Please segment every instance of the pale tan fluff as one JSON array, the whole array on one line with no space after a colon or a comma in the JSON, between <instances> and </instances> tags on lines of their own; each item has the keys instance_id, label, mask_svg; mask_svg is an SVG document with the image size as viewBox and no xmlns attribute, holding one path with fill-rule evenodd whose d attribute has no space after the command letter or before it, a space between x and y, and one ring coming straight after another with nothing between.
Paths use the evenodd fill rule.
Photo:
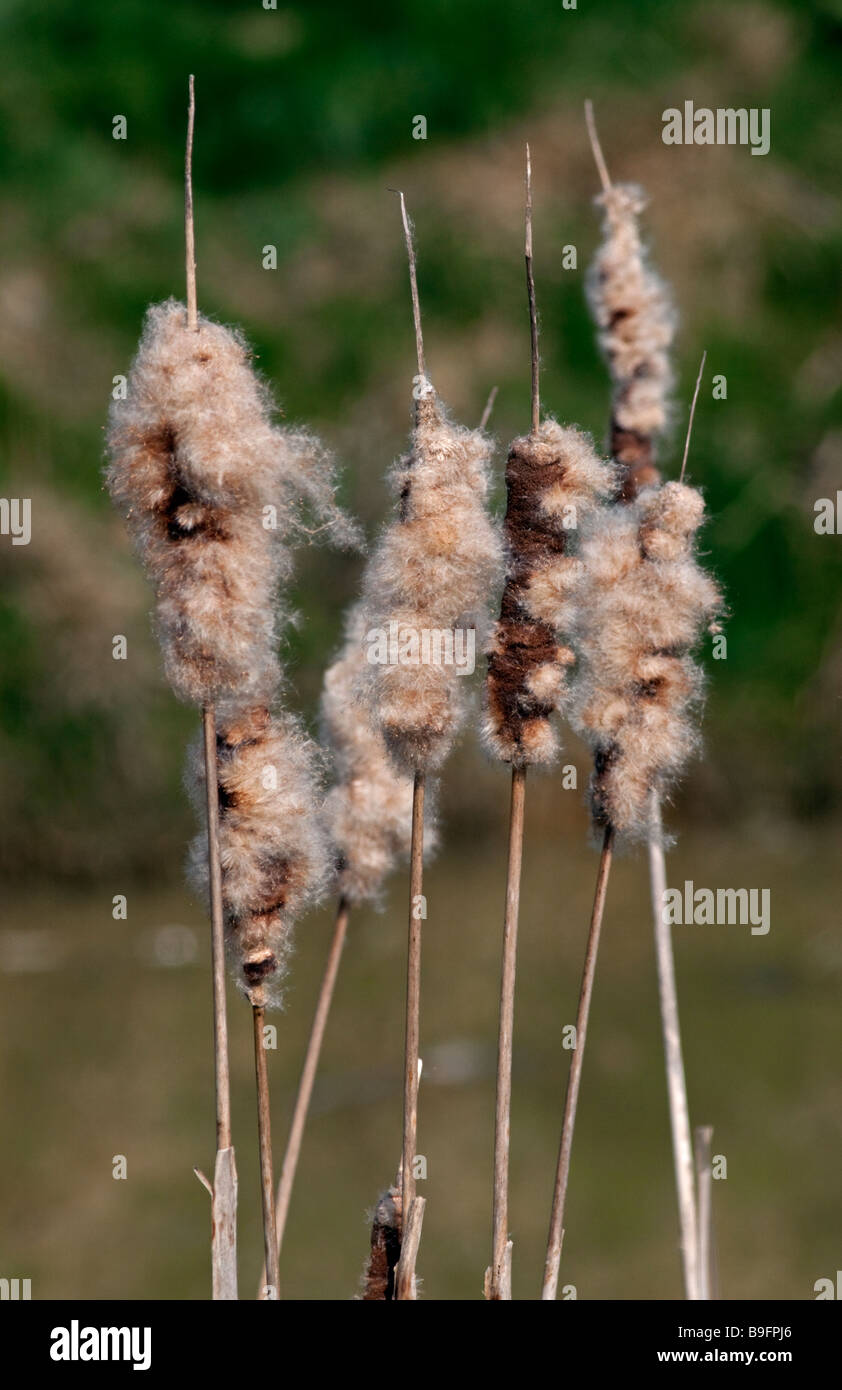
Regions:
<instances>
[{"instance_id":1,"label":"pale tan fluff","mask_svg":"<svg viewBox=\"0 0 842 1390\"><path fill-rule=\"evenodd\" d=\"M500 538L485 508L489 483L490 443L482 433L452 424L432 393L418 401L410 454L397 463L389 477L397 502L397 514L383 532L367 571L363 593L367 650L366 695L390 754L405 771L426 771L441 765L465 716L468 676L459 674L455 664L423 659L412 646L435 633L453 637L457 629L481 631L475 647L479 652L487 605L502 566ZM379 662L370 658L376 655L378 636L389 631L393 623L407 660Z\"/></svg>"},{"instance_id":2,"label":"pale tan fluff","mask_svg":"<svg viewBox=\"0 0 842 1390\"><path fill-rule=\"evenodd\" d=\"M200 317L197 331L188 328L184 306L173 300L149 308L140 345L128 378L126 399L112 402L107 440L110 461L105 480L156 590L156 623L168 679L179 698L199 705L236 697L247 703L269 702L280 675L277 651L279 632L278 583L290 568L290 541L303 532L307 515L315 512L322 529L343 542L355 539L353 530L335 504L332 462L318 442L306 433L276 426L269 391L254 372L246 343L238 333Z\"/></svg>"},{"instance_id":3,"label":"pale tan fluff","mask_svg":"<svg viewBox=\"0 0 842 1390\"><path fill-rule=\"evenodd\" d=\"M675 333L675 315L666 287L651 267L640 236L639 217L647 203L644 193L634 185L613 185L597 199L604 209L603 239L588 276L589 301L599 330L598 338L613 381L611 455L622 468L623 495L629 500L642 488L657 483L656 447L669 422L673 380L669 353Z\"/></svg>"},{"instance_id":4,"label":"pale tan fluff","mask_svg":"<svg viewBox=\"0 0 842 1390\"><path fill-rule=\"evenodd\" d=\"M649 837L649 790L666 791L683 770L698 741L695 707L702 696L702 675L693 655L705 628L712 624L723 603L718 587L696 562L696 538L705 514L700 492L678 482L644 490L634 502L593 513L583 535L582 556L585 567L577 635L581 664L574 695L574 722L594 749L595 771L591 789L593 815L597 825L612 824L617 832L634 840Z\"/></svg>"},{"instance_id":5,"label":"pale tan fluff","mask_svg":"<svg viewBox=\"0 0 842 1390\"><path fill-rule=\"evenodd\" d=\"M259 706L240 712L220 711L217 739L219 834L226 941L232 972L246 994L260 985L266 1003L278 1003L295 921L302 912L316 903L329 884L333 866L329 842L317 809L320 802L320 759L318 750L293 719ZM189 753L187 786L199 817L205 819L205 777L201 743L198 739ZM208 894L207 833L200 832L191 843L187 874L196 890Z\"/></svg>"},{"instance_id":6,"label":"pale tan fluff","mask_svg":"<svg viewBox=\"0 0 842 1390\"><path fill-rule=\"evenodd\" d=\"M412 777L397 768L389 756L382 736L361 696L360 684L366 673L365 616L361 603L356 603L348 615L344 645L325 675L322 703L322 718L325 744L333 753L336 780L325 801L324 816L336 859L338 893L352 904L378 899L384 880L399 858L408 855L411 841ZM430 800L426 800L425 853L434 848L435 837Z\"/></svg>"}]
</instances>

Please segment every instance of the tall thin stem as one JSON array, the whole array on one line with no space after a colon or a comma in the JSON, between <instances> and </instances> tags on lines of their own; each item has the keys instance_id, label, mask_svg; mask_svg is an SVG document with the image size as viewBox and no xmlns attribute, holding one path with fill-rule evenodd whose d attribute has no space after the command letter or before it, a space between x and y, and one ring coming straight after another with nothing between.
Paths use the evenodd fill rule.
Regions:
<instances>
[{"instance_id":1,"label":"tall thin stem","mask_svg":"<svg viewBox=\"0 0 842 1390\"><path fill-rule=\"evenodd\" d=\"M408 259L417 362L419 376L426 381L426 370L422 330L420 304L417 281L416 256L411 224L407 211L404 193L400 190L389 190L397 193L400 199L401 213Z\"/></svg>"},{"instance_id":2,"label":"tall thin stem","mask_svg":"<svg viewBox=\"0 0 842 1390\"><path fill-rule=\"evenodd\" d=\"M694 1161L686 1083L682 1052L674 959L670 926L664 920L666 869L662 838L660 797L654 788L650 793L652 828L649 841L650 880L660 1002L675 1173L679 1212L681 1252L686 1299L698 1300L698 1233Z\"/></svg>"},{"instance_id":3,"label":"tall thin stem","mask_svg":"<svg viewBox=\"0 0 842 1390\"><path fill-rule=\"evenodd\" d=\"M333 936L322 980L300 1079L275 1202L275 1221L278 1258L281 1252L288 1212L319 1060L347 931L350 913L350 904L343 896L338 903ZM265 1284L265 1267L261 1285Z\"/></svg>"},{"instance_id":4,"label":"tall thin stem","mask_svg":"<svg viewBox=\"0 0 842 1390\"><path fill-rule=\"evenodd\" d=\"M592 102L589 98L585 103L585 118L591 147L604 192L610 191L612 185L598 136L595 121Z\"/></svg>"},{"instance_id":5,"label":"tall thin stem","mask_svg":"<svg viewBox=\"0 0 842 1390\"><path fill-rule=\"evenodd\" d=\"M267 1301L276 1301L279 1296L277 1241L275 1231L274 1188L268 1070L264 1037L265 1009L262 998L252 997L255 1070L257 1098L260 1174L264 1243L264 1262L266 1281L260 1296Z\"/></svg>"},{"instance_id":6,"label":"tall thin stem","mask_svg":"<svg viewBox=\"0 0 842 1390\"><path fill-rule=\"evenodd\" d=\"M694 418L698 398L707 355L705 350L702 355L691 405L689 416L679 482L683 482L688 458Z\"/></svg>"},{"instance_id":7,"label":"tall thin stem","mask_svg":"<svg viewBox=\"0 0 842 1390\"><path fill-rule=\"evenodd\" d=\"M413 788L408 929L404 1092L402 1165L401 1170L403 1222L407 1222L415 1195L414 1165L417 1140L417 1109L419 1082L420 1011L422 921L425 914L423 899L423 862L425 773L416 770ZM406 1279L414 1272L405 1268Z\"/></svg>"},{"instance_id":8,"label":"tall thin stem","mask_svg":"<svg viewBox=\"0 0 842 1390\"><path fill-rule=\"evenodd\" d=\"M533 436L538 432L540 421L539 372L540 368L539 349L539 332L533 266L532 205L532 176L530 146L526 144L526 192L525 215L525 264L530 326L531 354L531 428Z\"/></svg>"},{"instance_id":9,"label":"tall thin stem","mask_svg":"<svg viewBox=\"0 0 842 1390\"><path fill-rule=\"evenodd\" d=\"M189 328L198 329L194 218L193 209L192 166L195 113L195 99L194 78L192 73L189 78L189 93L188 116L185 157L185 239L187 318Z\"/></svg>"},{"instance_id":10,"label":"tall thin stem","mask_svg":"<svg viewBox=\"0 0 842 1390\"><path fill-rule=\"evenodd\" d=\"M607 890L613 855L614 831L610 825L605 829L590 923L576 1022L576 1037L567 1086L546 1257L542 1301L555 1301L564 1234L564 1221L571 1155L588 1024Z\"/></svg>"},{"instance_id":11,"label":"tall thin stem","mask_svg":"<svg viewBox=\"0 0 842 1390\"><path fill-rule=\"evenodd\" d=\"M490 419L499 389L499 387L495 385L491 390L487 399L478 427L479 432L484 431Z\"/></svg>"},{"instance_id":12,"label":"tall thin stem","mask_svg":"<svg viewBox=\"0 0 842 1390\"><path fill-rule=\"evenodd\" d=\"M695 1152L698 1210L698 1291L700 1300L709 1301L714 1298L713 1221L712 1216L712 1177L711 1152L713 1128L709 1126L698 1126L695 1130Z\"/></svg>"},{"instance_id":13,"label":"tall thin stem","mask_svg":"<svg viewBox=\"0 0 842 1390\"><path fill-rule=\"evenodd\" d=\"M225 986L225 958L222 885L219 838L218 789L215 710L211 705L203 708L203 739L207 814L213 986L213 1013L217 1156L213 1187L212 1248L213 1299L237 1299L236 1232L237 1176L232 1142L227 1012Z\"/></svg>"},{"instance_id":14,"label":"tall thin stem","mask_svg":"<svg viewBox=\"0 0 842 1390\"><path fill-rule=\"evenodd\" d=\"M492 1300L511 1300L511 1256L507 1253L508 1237L508 1201L514 1005L525 802L526 768L514 766L512 772L508 856L499 1015L495 1119L493 1211L492 1216L492 1261L488 1282L488 1297Z\"/></svg>"}]
</instances>

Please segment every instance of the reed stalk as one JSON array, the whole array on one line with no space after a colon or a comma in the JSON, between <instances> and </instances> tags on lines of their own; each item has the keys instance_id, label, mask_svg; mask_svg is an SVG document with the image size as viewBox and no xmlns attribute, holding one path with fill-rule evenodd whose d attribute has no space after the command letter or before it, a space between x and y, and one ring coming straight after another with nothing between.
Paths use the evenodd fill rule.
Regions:
<instances>
[{"instance_id":1,"label":"reed stalk","mask_svg":"<svg viewBox=\"0 0 842 1390\"><path fill-rule=\"evenodd\" d=\"M695 1184L695 1173L686 1082L682 1051L674 959L670 926L664 920L663 908L666 889L666 871L662 837L660 796L654 789L650 792L651 822L653 829L649 842L650 881L660 1006L680 1228L680 1244L685 1294L688 1301L700 1298L698 1275L698 1229Z\"/></svg>"},{"instance_id":2,"label":"reed stalk","mask_svg":"<svg viewBox=\"0 0 842 1390\"><path fill-rule=\"evenodd\" d=\"M344 898L340 898L337 909L334 931L317 1001L316 1008L306 1051L275 1200L275 1223L277 1256L280 1260L290 1202L323 1041L349 922L350 905ZM261 1289L266 1283L265 1262L261 1278Z\"/></svg>"},{"instance_id":3,"label":"reed stalk","mask_svg":"<svg viewBox=\"0 0 842 1390\"><path fill-rule=\"evenodd\" d=\"M614 833L610 825L605 828L589 931L576 1022L576 1042L572 1057L566 1094L549 1232L542 1295L542 1301L554 1301L556 1297L564 1234L564 1221L571 1155L589 1017L607 890L613 855Z\"/></svg>"},{"instance_id":4,"label":"reed stalk","mask_svg":"<svg viewBox=\"0 0 842 1390\"><path fill-rule=\"evenodd\" d=\"M526 774L526 767L512 767L508 857L499 1015L495 1117L492 1262L487 1283L487 1297L494 1302L511 1300L511 1243L508 1238L508 1203L514 1007L519 906L523 844Z\"/></svg>"},{"instance_id":5,"label":"reed stalk","mask_svg":"<svg viewBox=\"0 0 842 1390\"><path fill-rule=\"evenodd\" d=\"M403 1136L401 1171L401 1188L403 1217L401 1255L402 1274L396 1283L395 1299L414 1298L414 1266L420 1239L420 1217L416 1217L417 1227L413 1226L413 1246L404 1257L404 1241L413 1213L413 1206L416 1197L414 1168L417 1144L417 1120L419 1077L421 957L423 909L423 862L425 775L417 770L414 780L413 790L408 931L404 1075Z\"/></svg>"},{"instance_id":6,"label":"reed stalk","mask_svg":"<svg viewBox=\"0 0 842 1390\"><path fill-rule=\"evenodd\" d=\"M217 1149L212 1194L212 1296L214 1300L237 1300L237 1178L235 1154L232 1143L229 1056L225 980L225 952L217 786L216 725L214 707L206 704L202 712L204 761L207 803L208 859L211 912L214 1047ZM192 174L192 162L195 116L195 85L192 73L189 79L188 121L185 155L185 245L188 327L195 330L198 325Z\"/></svg>"},{"instance_id":7,"label":"reed stalk","mask_svg":"<svg viewBox=\"0 0 842 1390\"><path fill-rule=\"evenodd\" d=\"M264 1040L265 1009L260 988L252 992L252 1007L258 1122L259 1158L264 1250L265 1281L259 1297L264 1301L277 1301L279 1297L278 1252L275 1228L274 1189L268 1068Z\"/></svg>"},{"instance_id":8,"label":"reed stalk","mask_svg":"<svg viewBox=\"0 0 842 1390\"><path fill-rule=\"evenodd\" d=\"M715 1298L715 1276L712 1208L712 1179L711 1152L713 1128L709 1126L697 1126L694 1132L698 1215L698 1284L700 1300L709 1301Z\"/></svg>"},{"instance_id":9,"label":"reed stalk","mask_svg":"<svg viewBox=\"0 0 842 1390\"><path fill-rule=\"evenodd\" d=\"M492 1207L492 1262L486 1278L486 1297L493 1301L510 1301L512 1296L511 1280L512 1248L508 1236L508 1212L514 1012L520 889L523 847L526 777L526 765L512 765L506 892L500 993L495 1114L493 1202ZM536 437L540 424L540 396L538 322L533 265L531 152L527 142L526 152L524 257L530 328L531 365L531 433Z\"/></svg>"}]
</instances>

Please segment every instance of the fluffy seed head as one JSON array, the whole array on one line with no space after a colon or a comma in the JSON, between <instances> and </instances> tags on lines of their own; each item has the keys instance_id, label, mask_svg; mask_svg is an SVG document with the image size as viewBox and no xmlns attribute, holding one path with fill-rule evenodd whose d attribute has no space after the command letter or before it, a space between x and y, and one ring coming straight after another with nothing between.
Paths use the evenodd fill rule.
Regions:
<instances>
[{"instance_id":1,"label":"fluffy seed head","mask_svg":"<svg viewBox=\"0 0 842 1390\"><path fill-rule=\"evenodd\" d=\"M393 622L407 639L406 661L367 663L366 694L391 756L407 771L426 771L442 764L465 714L465 679L455 664L413 657L412 635L419 644L423 634L440 634L451 642L456 628L468 629L483 621L487 601L502 563L499 536L486 511L490 447L485 435L450 423L434 394L418 400L411 452L394 466L389 480L398 502L397 517L384 529L363 583L367 635L387 632Z\"/></svg>"},{"instance_id":2,"label":"fluffy seed head","mask_svg":"<svg viewBox=\"0 0 842 1390\"><path fill-rule=\"evenodd\" d=\"M710 625L722 606L721 591L696 560L696 537L705 511L700 493L688 486L672 482L642 491L634 502L591 514L581 545L584 569L577 643L582 658L573 701L574 723L593 747L595 770L591 786L592 814L598 827L611 823L617 832L632 839L645 839L650 835L649 792L653 787L662 794L682 772L698 741L695 713L703 692L702 673L692 655L706 625Z\"/></svg>"},{"instance_id":3,"label":"fluffy seed head","mask_svg":"<svg viewBox=\"0 0 842 1390\"><path fill-rule=\"evenodd\" d=\"M366 674L365 635L367 626L362 605L358 602L348 614L344 647L325 675L321 709L326 743L333 751L337 781L325 800L324 815L338 865L338 892L352 903L377 900L384 880L398 858L408 855L410 847L413 789L411 776L397 768L388 754L382 734L361 697L360 688ZM425 829L425 853L433 849L435 841L431 800L426 798L429 819Z\"/></svg>"},{"instance_id":4,"label":"fluffy seed head","mask_svg":"<svg viewBox=\"0 0 842 1390\"><path fill-rule=\"evenodd\" d=\"M126 400L113 401L109 418L107 484L157 592L156 624L168 677L178 697L195 704L215 703L233 696L252 703L269 702L279 677L277 587L290 568L289 541L306 530L306 517L313 512L339 542L353 542L354 530L335 505L332 462L312 436L276 426L269 391L253 371L247 346L240 335L200 316L198 330L188 330L184 306L173 300L149 308L139 349L129 375Z\"/></svg>"},{"instance_id":5,"label":"fluffy seed head","mask_svg":"<svg viewBox=\"0 0 842 1390\"><path fill-rule=\"evenodd\" d=\"M659 477L655 464L655 446L668 424L672 375L669 354L675 331L675 316L667 290L650 265L640 237L639 216L647 202L641 190L633 185L613 185L598 198L605 210L602 242L588 276L588 293L593 314L599 329L599 341L614 383L611 434L611 454L623 470L623 496L632 499L641 488L655 484Z\"/></svg>"},{"instance_id":6,"label":"fluffy seed head","mask_svg":"<svg viewBox=\"0 0 842 1390\"><path fill-rule=\"evenodd\" d=\"M319 756L313 744L289 716L274 716L264 705L241 710L220 709L217 730L217 768L220 852L227 952L234 977L247 995L260 986L265 1003L279 1003L295 919L318 901L330 881L332 866L330 847L319 816ZM189 751L187 787L200 819L206 818L204 764L200 740ZM187 873L193 886L205 895L208 890L207 841L205 829L191 843Z\"/></svg>"},{"instance_id":7,"label":"fluffy seed head","mask_svg":"<svg viewBox=\"0 0 842 1390\"><path fill-rule=\"evenodd\" d=\"M567 551L579 525L613 488L613 470L598 458L589 439L576 429L547 420L536 434L514 440L506 469L508 499L504 529L508 560L500 614L489 644L483 738L491 754L519 767L552 761L558 747L550 716L562 705L567 689L566 673L575 656L563 636L573 623L581 570L581 562Z\"/></svg>"}]
</instances>

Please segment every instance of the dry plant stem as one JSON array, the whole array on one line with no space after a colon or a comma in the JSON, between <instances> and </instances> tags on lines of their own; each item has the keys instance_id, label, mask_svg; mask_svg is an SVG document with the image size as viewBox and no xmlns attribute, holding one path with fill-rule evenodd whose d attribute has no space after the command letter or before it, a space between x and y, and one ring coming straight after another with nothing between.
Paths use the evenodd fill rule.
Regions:
<instances>
[{"instance_id":1,"label":"dry plant stem","mask_svg":"<svg viewBox=\"0 0 842 1390\"><path fill-rule=\"evenodd\" d=\"M225 986L225 954L221 868L219 850L219 835L215 713L212 706L203 708L203 736L207 804L208 850L211 920L217 1154L214 1183L212 1253L213 1299L237 1299L236 1231L237 1177L232 1143L227 1013Z\"/></svg>"},{"instance_id":2,"label":"dry plant stem","mask_svg":"<svg viewBox=\"0 0 842 1390\"><path fill-rule=\"evenodd\" d=\"M480 432L484 431L488 423L491 416L498 392L499 388L495 385L491 390L487 399L478 427Z\"/></svg>"},{"instance_id":3,"label":"dry plant stem","mask_svg":"<svg viewBox=\"0 0 842 1390\"><path fill-rule=\"evenodd\" d=\"M539 351L538 324L533 266L532 217L532 189L530 148L527 142L526 149L526 196L525 219L525 265L530 324L531 350L531 425L533 434L537 433L540 423L539 379Z\"/></svg>"},{"instance_id":4,"label":"dry plant stem","mask_svg":"<svg viewBox=\"0 0 842 1390\"><path fill-rule=\"evenodd\" d=\"M512 1245L508 1238L508 1199L514 1007L520 886L522 862L526 774L526 766L512 766L508 857L499 1018L495 1115L494 1176L492 1223L492 1260L485 1286L487 1298L493 1301L509 1301L512 1297L511 1271ZM526 143L524 255L531 341L531 431L536 436L540 425L539 356L539 332L533 266L532 203L532 171L530 146Z\"/></svg>"},{"instance_id":5,"label":"dry plant stem","mask_svg":"<svg viewBox=\"0 0 842 1390\"><path fill-rule=\"evenodd\" d=\"M408 1218L403 1229L401 1247L401 1252L396 1271L395 1292L395 1300L406 1301L414 1301L417 1297L415 1275L415 1267L421 1235L426 1199L415 1195L412 1200Z\"/></svg>"},{"instance_id":6,"label":"dry plant stem","mask_svg":"<svg viewBox=\"0 0 842 1390\"><path fill-rule=\"evenodd\" d=\"M194 219L193 212L192 163L195 109L194 77L191 73L189 80L189 94L188 119L185 158L185 243L186 265L186 286L188 327L194 330L198 328Z\"/></svg>"},{"instance_id":7,"label":"dry plant stem","mask_svg":"<svg viewBox=\"0 0 842 1390\"><path fill-rule=\"evenodd\" d=\"M679 482L683 482L686 468L695 412L702 379L707 355L706 350L703 352L698 373L690 410Z\"/></svg>"},{"instance_id":8,"label":"dry plant stem","mask_svg":"<svg viewBox=\"0 0 842 1390\"><path fill-rule=\"evenodd\" d=\"M334 932L320 989L295 1103L292 1120L276 1196L275 1217L277 1253L280 1258L291 1195L302 1144L302 1140L310 1104L323 1041L349 922L350 906L346 899L340 898L337 909Z\"/></svg>"},{"instance_id":9,"label":"dry plant stem","mask_svg":"<svg viewBox=\"0 0 842 1390\"><path fill-rule=\"evenodd\" d=\"M403 1132L401 1176L402 1212L411 1213L415 1193L414 1165L417 1134L417 1105L419 1082L418 1068L420 1025L421 932L422 914L425 774L416 770L413 791L407 971L405 1054ZM415 1271L409 1270L408 1277Z\"/></svg>"},{"instance_id":10,"label":"dry plant stem","mask_svg":"<svg viewBox=\"0 0 842 1390\"><path fill-rule=\"evenodd\" d=\"M663 908L666 885L665 857L662 843L660 797L654 789L650 792L652 833L649 842L650 879L661 1014L679 1215L681 1252L686 1299L695 1301L699 1298L698 1277L698 1232L695 1185L695 1173L685 1073L683 1063L671 929L663 920Z\"/></svg>"},{"instance_id":11,"label":"dry plant stem","mask_svg":"<svg viewBox=\"0 0 842 1390\"><path fill-rule=\"evenodd\" d=\"M416 259L411 227L407 213L404 193L399 190L391 190L398 193L400 199L401 213L408 258L413 316L416 344L417 363L419 375L426 380L426 371L421 321L420 304L417 282Z\"/></svg>"},{"instance_id":12,"label":"dry plant stem","mask_svg":"<svg viewBox=\"0 0 842 1390\"><path fill-rule=\"evenodd\" d=\"M512 767L509 841L499 1017L495 1125L493 1210L492 1217L493 1238L491 1271L488 1283L490 1300L511 1300L511 1258L505 1259L508 1240L508 1192L515 981L524 820L526 767Z\"/></svg>"},{"instance_id":13,"label":"dry plant stem","mask_svg":"<svg viewBox=\"0 0 842 1390\"><path fill-rule=\"evenodd\" d=\"M713 1259L712 1186L711 1151L713 1128L709 1126L698 1126L694 1131L698 1206L698 1287L700 1300L709 1301L714 1298Z\"/></svg>"},{"instance_id":14,"label":"dry plant stem","mask_svg":"<svg viewBox=\"0 0 842 1390\"><path fill-rule=\"evenodd\" d=\"M610 825L605 828L589 931L576 1023L576 1045L572 1055L565 1102L541 1300L554 1301L556 1297L564 1233L564 1218L573 1138L589 1017L607 889L613 854L614 832Z\"/></svg>"},{"instance_id":15,"label":"dry plant stem","mask_svg":"<svg viewBox=\"0 0 842 1390\"><path fill-rule=\"evenodd\" d=\"M274 1192L268 1070L264 1040L265 1009L262 1002L253 1002L253 1021L255 1066L258 1118L259 1152L264 1243L264 1263L266 1279L259 1297L266 1301L275 1301L279 1298L278 1261L275 1228Z\"/></svg>"},{"instance_id":16,"label":"dry plant stem","mask_svg":"<svg viewBox=\"0 0 842 1390\"><path fill-rule=\"evenodd\" d=\"M606 193L611 187L611 181L596 130L592 101L588 98L585 102L585 117L590 142L594 158L600 177L603 189Z\"/></svg>"}]
</instances>

